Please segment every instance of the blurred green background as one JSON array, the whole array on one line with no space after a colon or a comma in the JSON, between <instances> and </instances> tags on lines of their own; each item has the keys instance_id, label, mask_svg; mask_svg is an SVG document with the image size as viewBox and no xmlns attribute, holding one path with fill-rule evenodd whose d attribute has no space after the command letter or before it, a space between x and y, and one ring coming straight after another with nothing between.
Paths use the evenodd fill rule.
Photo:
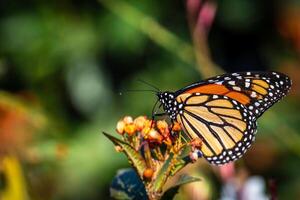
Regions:
<instances>
[{"instance_id":1,"label":"blurred green background","mask_svg":"<svg viewBox=\"0 0 300 200\"><path fill-rule=\"evenodd\" d=\"M216 1L217 11L209 32L202 38L211 53L202 53L200 48L194 48L196 35L191 34L188 17L190 11L185 7L188 1L118 0L86 1L33 1L1 0L0 5L0 193L0 198L9 200L28 199L108 199L110 182L118 169L129 166L125 156L117 153L110 142L101 134L102 130L115 135L115 124L124 115L150 115L156 96L151 93L119 93L128 89L150 89L136 80L141 79L156 85L162 90L175 90L206 77L204 69L214 65L207 65L198 57L210 55L213 61L225 71L229 72L251 70L278 70L292 77L293 85L290 94L281 102L277 104L260 119L257 141L237 166L247 170L248 174L264 177L267 193L271 193L268 182L274 180L278 197L284 199L300 199L300 193L300 115L300 4L296 1L280 1L242 0ZM222 182L215 168L210 167L204 161L192 169L203 173L208 183L207 198L220 198Z\"/></svg>"}]
</instances>

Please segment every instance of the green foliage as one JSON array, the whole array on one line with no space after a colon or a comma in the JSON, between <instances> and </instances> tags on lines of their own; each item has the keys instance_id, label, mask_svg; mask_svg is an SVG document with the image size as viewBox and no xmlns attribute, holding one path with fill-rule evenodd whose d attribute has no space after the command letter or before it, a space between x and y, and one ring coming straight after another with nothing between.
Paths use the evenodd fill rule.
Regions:
<instances>
[{"instance_id":1,"label":"green foliage","mask_svg":"<svg viewBox=\"0 0 300 200\"><path fill-rule=\"evenodd\" d=\"M191 183L194 182L201 181L201 179L196 177L194 177L184 174L185 175L181 175L179 179L176 183L177 184L173 185L165 192L164 193L161 199L162 200L164 200L173 199L176 194L178 193L179 187L185 184Z\"/></svg>"},{"instance_id":2,"label":"green foliage","mask_svg":"<svg viewBox=\"0 0 300 200\"><path fill-rule=\"evenodd\" d=\"M132 165L137 171L140 177L143 177L143 173L146 168L146 164L143 158L135 149L125 142L122 141L108 134L103 132L103 134L117 146L121 147L122 151L124 151L124 152L130 161Z\"/></svg>"}]
</instances>

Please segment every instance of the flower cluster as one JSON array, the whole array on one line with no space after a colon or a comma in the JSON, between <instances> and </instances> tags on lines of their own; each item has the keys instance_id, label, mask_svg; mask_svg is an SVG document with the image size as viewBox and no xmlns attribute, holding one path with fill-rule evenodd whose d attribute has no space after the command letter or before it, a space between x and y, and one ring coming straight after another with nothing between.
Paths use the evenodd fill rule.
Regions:
<instances>
[{"instance_id":1,"label":"flower cluster","mask_svg":"<svg viewBox=\"0 0 300 200\"><path fill-rule=\"evenodd\" d=\"M118 121L116 128L117 133L121 135L121 140L104 132L104 135L114 143L117 151L124 153L144 184L147 195L149 199L159 199L163 193L163 187L169 177L173 176L181 169L188 164L194 162L203 155L200 152L202 141L199 139L195 139L191 141L184 134L179 123L168 124L166 120L159 120L157 121L149 119L145 116L140 116L134 119L130 116L126 116ZM197 178L189 178L188 180L184 180L182 184L189 182L197 181Z\"/></svg>"},{"instance_id":2,"label":"flower cluster","mask_svg":"<svg viewBox=\"0 0 300 200\"><path fill-rule=\"evenodd\" d=\"M126 116L118 122L116 127L116 131L121 135L128 141L132 141L132 137L133 138L137 137L148 142L151 146L156 145L166 144L168 146L172 145L174 138L179 134L175 134L181 131L181 126L177 123L175 123L170 126L165 120L161 120L155 121L149 119L145 116L140 116L134 119L130 116Z\"/></svg>"}]
</instances>

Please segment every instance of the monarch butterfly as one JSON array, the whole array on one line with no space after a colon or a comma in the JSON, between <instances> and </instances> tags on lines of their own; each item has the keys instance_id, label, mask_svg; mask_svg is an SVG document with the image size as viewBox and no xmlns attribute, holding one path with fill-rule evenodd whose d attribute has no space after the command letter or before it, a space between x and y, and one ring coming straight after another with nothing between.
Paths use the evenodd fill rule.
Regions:
<instances>
[{"instance_id":1,"label":"monarch butterfly","mask_svg":"<svg viewBox=\"0 0 300 200\"><path fill-rule=\"evenodd\" d=\"M192 140L200 137L202 141L201 153L206 160L212 164L221 165L237 159L241 157L251 145L255 139L255 135L257 131L257 125L256 120L270 107L286 95L291 86L291 80L286 75L276 72L240 72L213 77L206 80L194 83L175 92L157 92L158 100L161 104L165 112L171 120L179 122L187 135Z\"/></svg>"}]
</instances>

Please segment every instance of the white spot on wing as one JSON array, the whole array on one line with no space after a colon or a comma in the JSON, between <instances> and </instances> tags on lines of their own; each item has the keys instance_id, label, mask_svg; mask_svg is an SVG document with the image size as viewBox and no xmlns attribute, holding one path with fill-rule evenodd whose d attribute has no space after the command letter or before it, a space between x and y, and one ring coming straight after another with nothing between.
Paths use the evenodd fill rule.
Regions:
<instances>
[{"instance_id":1,"label":"white spot on wing","mask_svg":"<svg viewBox=\"0 0 300 200\"><path fill-rule=\"evenodd\" d=\"M235 85L235 81L229 81L228 84L233 85Z\"/></svg>"},{"instance_id":2,"label":"white spot on wing","mask_svg":"<svg viewBox=\"0 0 300 200\"><path fill-rule=\"evenodd\" d=\"M239 87L233 86L233 89L237 91L241 91L241 88Z\"/></svg>"},{"instance_id":3,"label":"white spot on wing","mask_svg":"<svg viewBox=\"0 0 300 200\"><path fill-rule=\"evenodd\" d=\"M251 95L250 96L254 98L257 96L256 92L252 91Z\"/></svg>"}]
</instances>

